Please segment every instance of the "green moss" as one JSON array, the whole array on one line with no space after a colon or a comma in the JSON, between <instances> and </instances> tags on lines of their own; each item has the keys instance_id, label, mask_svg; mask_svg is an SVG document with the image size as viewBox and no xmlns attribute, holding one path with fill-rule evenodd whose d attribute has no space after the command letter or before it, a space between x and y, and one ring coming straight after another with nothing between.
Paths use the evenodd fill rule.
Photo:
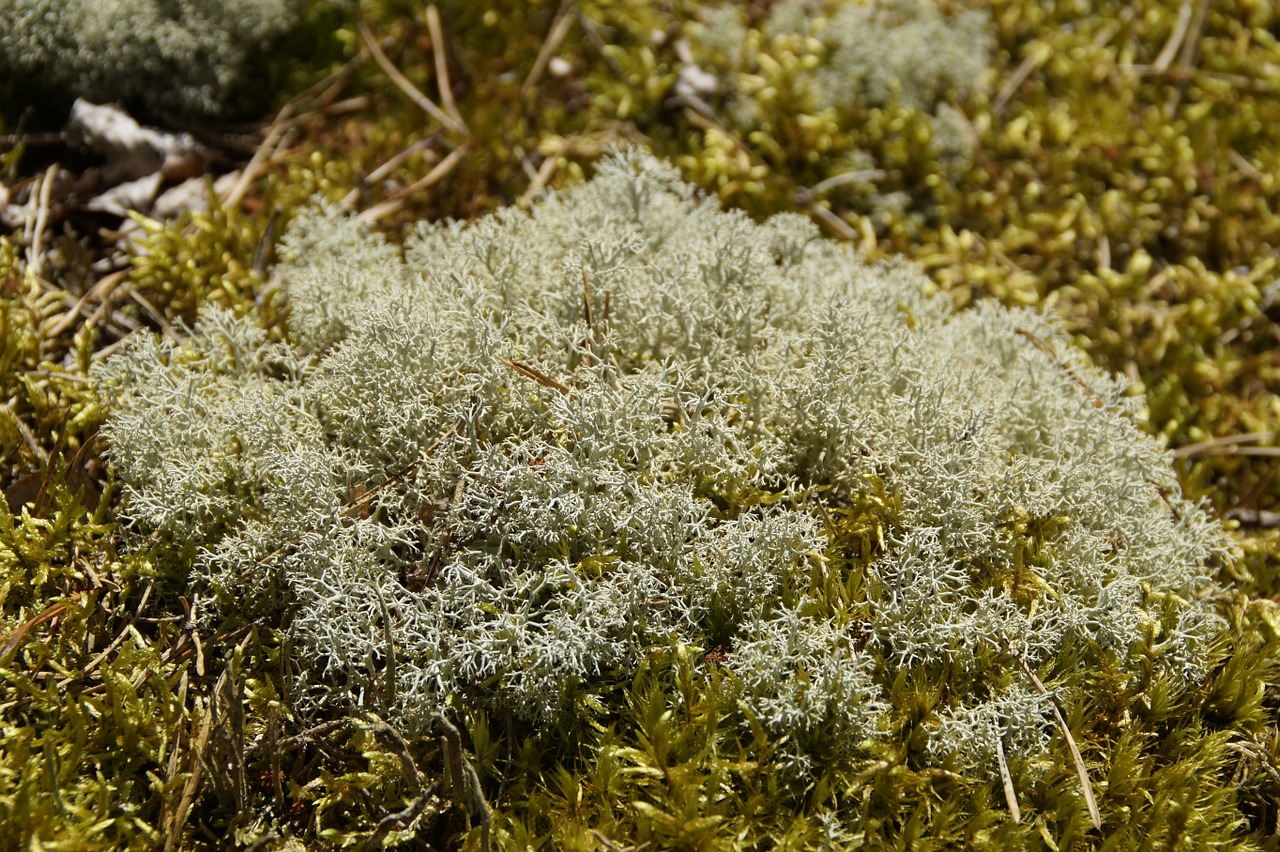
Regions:
<instances>
[{"instance_id":1,"label":"green moss","mask_svg":"<svg viewBox=\"0 0 1280 852\"><path fill-rule=\"evenodd\" d=\"M956 100L979 137L968 168L939 162L925 115L897 105L814 111L795 82L821 46L765 29L760 4L742 4L748 67L733 83L766 107L764 124L747 128L717 102L714 123L669 102L681 65L673 45L703 24L697 3L585 2L557 51L572 70L520 90L562 8L556 3L440 4L454 89L469 138L445 135L367 187L360 178L438 129L368 61L328 101L365 96L357 111L311 114L305 135L239 208L150 229L158 259L133 259L129 282L171 324L210 300L275 317L268 271L275 237L311 191L365 208L394 196L466 140L467 156L439 183L380 220L391 229L422 217L471 216L522 199L546 161L550 188L581 180L609 141L644 141L711 192L758 215L817 206L838 218L866 252L905 251L963 305L990 295L1008 304L1053 303L1100 362L1136 378L1151 408L1150 429L1178 445L1276 428L1274 252L1280 239L1276 88L1256 71L1276 61L1275 10L1246 0L1209 4L1194 60L1185 67L1176 52L1163 75L1131 68L1152 65L1176 27L1180 4L989 1L995 45L987 91ZM120 563L110 543L123 533L70 507L60 473L100 416L76 376L130 324L157 325L137 302L119 297L91 324L67 313L93 282L73 252L32 278L13 239L0 241L0 448L4 483L45 468L49 495L42 511L4 524L0 552L6 580L0 648L50 606L67 605L55 619L29 628L0 665L1 842L69 849L160 845L160 833L180 822L179 849L271 838L321 848L370 839L379 822L415 799L399 752L367 722L339 720L308 735L289 714L288 647L267 630L248 633L202 634L205 674L199 675L169 552ZM1098 792L1105 838L1090 830L1068 750L1055 738L1048 772L1030 784L1016 766L1018 796L1035 821L1011 822L998 783L918 767L912 745L922 722L948 699L922 684L889 684L896 713L887 747L864 765L837 768L800 794L773 786L769 738L747 736L714 677L689 679L678 648L658 658L589 724L541 740L508 719L466 716L466 752L494 806L494 846L600 848L603 841L709 848L835 845L998 848L1187 846L1269 847L1280 808L1277 671L1279 537L1244 530L1224 575L1258 597L1224 599L1234 636L1204 687L1181 691L1156 677L1134 691L1103 675L1062 706ZM1177 462L1185 488L1225 507L1275 509L1278 478L1268 457L1199 453ZM393 63L437 101L432 48L416 4L375 3L364 10ZM479 831L438 787L416 836L385 834L396 842L479 846ZM411 741L409 752L429 784L444 778L439 737ZM849 535L850 553L871 554L887 514L868 508ZM207 718L212 744L183 819L176 818ZM857 570L819 588L835 602L859 596ZM880 168L887 176L805 194L832 176ZM120 638L122 642L85 676L61 686ZM337 35L354 55L361 39L348 27ZM1020 68L1026 80L999 97Z\"/></svg>"}]
</instances>

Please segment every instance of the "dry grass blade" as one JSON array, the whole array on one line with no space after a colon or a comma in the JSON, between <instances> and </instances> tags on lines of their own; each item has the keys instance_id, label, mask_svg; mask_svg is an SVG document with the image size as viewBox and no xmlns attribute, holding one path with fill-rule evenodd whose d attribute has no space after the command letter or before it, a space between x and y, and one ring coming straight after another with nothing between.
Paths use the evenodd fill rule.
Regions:
<instances>
[{"instance_id":1,"label":"dry grass blade","mask_svg":"<svg viewBox=\"0 0 1280 852\"><path fill-rule=\"evenodd\" d=\"M143 612L153 590L153 583L149 582L137 607L133 609L125 625L110 644L92 660L80 670L80 677L87 677L126 641L132 634L129 628L135 624L139 614ZM71 679L67 678L58 684L61 687L69 684Z\"/></svg>"},{"instance_id":2,"label":"dry grass blade","mask_svg":"<svg viewBox=\"0 0 1280 852\"><path fill-rule=\"evenodd\" d=\"M28 262L30 270L38 277L42 272L43 238L49 212L52 187L58 173L58 167L56 163L51 165L41 180L40 188L37 196L38 202L33 229L30 240L28 254Z\"/></svg>"},{"instance_id":3,"label":"dry grass blade","mask_svg":"<svg viewBox=\"0 0 1280 852\"><path fill-rule=\"evenodd\" d=\"M396 86L417 105L451 131L464 135L467 129L438 106L407 79L388 59L365 22L361 20L358 25L361 36L375 60Z\"/></svg>"},{"instance_id":4,"label":"dry grass blade","mask_svg":"<svg viewBox=\"0 0 1280 852\"><path fill-rule=\"evenodd\" d=\"M996 746L996 755L1001 777L1004 795L1012 818L1015 824L1021 824L1021 812L1013 782L1004 751L1002 741L998 728L999 722L997 715L995 719L997 726L995 746Z\"/></svg>"},{"instance_id":5,"label":"dry grass blade","mask_svg":"<svg viewBox=\"0 0 1280 852\"><path fill-rule=\"evenodd\" d=\"M540 79L555 52L566 37L576 18L568 13L567 4L562 4L562 8L554 21L542 46L533 66L522 85L521 90L522 95L535 86Z\"/></svg>"},{"instance_id":6,"label":"dry grass blade","mask_svg":"<svg viewBox=\"0 0 1280 852\"><path fill-rule=\"evenodd\" d=\"M809 206L809 213L820 221L840 237L851 242L856 242L866 235L861 235L835 214L815 202ZM870 247L874 249L874 238ZM862 239L863 243L867 241Z\"/></svg>"},{"instance_id":7,"label":"dry grass blade","mask_svg":"<svg viewBox=\"0 0 1280 852\"><path fill-rule=\"evenodd\" d=\"M468 151L468 146L464 144L452 152L433 168L427 175L396 193L393 197L365 210L356 217L358 222L365 223L378 221L402 208L408 197L439 182L457 167Z\"/></svg>"},{"instance_id":8,"label":"dry grass blade","mask_svg":"<svg viewBox=\"0 0 1280 852\"><path fill-rule=\"evenodd\" d=\"M813 196L819 196L839 186L863 182L874 182L889 177L889 172L882 169L864 169L851 171L835 175L820 182L809 188L808 192Z\"/></svg>"},{"instance_id":9,"label":"dry grass blade","mask_svg":"<svg viewBox=\"0 0 1280 852\"><path fill-rule=\"evenodd\" d=\"M184 785L178 805L167 822L161 825L166 837L164 848L165 852L172 852L180 837L181 829L187 812L193 801L203 773L203 766L200 756L208 745L213 723L213 708L211 700L206 706L199 733L191 745L190 773Z\"/></svg>"},{"instance_id":10,"label":"dry grass blade","mask_svg":"<svg viewBox=\"0 0 1280 852\"><path fill-rule=\"evenodd\" d=\"M1178 10L1178 23L1174 23L1174 32L1170 32L1169 39L1152 65L1157 73L1164 74L1169 67L1187 35L1187 28L1192 20L1192 3L1183 3Z\"/></svg>"},{"instance_id":11,"label":"dry grass blade","mask_svg":"<svg viewBox=\"0 0 1280 852\"><path fill-rule=\"evenodd\" d=\"M249 162L241 172L237 181L221 200L225 207L235 207L239 203L261 171L264 165L286 141L288 120L294 111L293 103L287 103L278 113L262 142L257 148Z\"/></svg>"},{"instance_id":12,"label":"dry grass blade","mask_svg":"<svg viewBox=\"0 0 1280 852\"><path fill-rule=\"evenodd\" d=\"M1190 78L1199 42L1208 12L1209 0L1198 0L1186 34L1183 39L1178 55L1178 67L1181 72L1180 79L1176 81L1166 103L1166 110L1170 116L1178 106L1187 82Z\"/></svg>"},{"instance_id":13,"label":"dry grass blade","mask_svg":"<svg viewBox=\"0 0 1280 852\"><path fill-rule=\"evenodd\" d=\"M447 53L439 14L436 4L430 4L426 11L426 19L432 45L437 79L437 84L444 109L453 117L464 132L469 132L457 108L452 92L452 86L447 65Z\"/></svg>"},{"instance_id":14,"label":"dry grass blade","mask_svg":"<svg viewBox=\"0 0 1280 852\"><path fill-rule=\"evenodd\" d=\"M540 192L545 188L554 174L560 161L572 143L575 137L571 136L564 139L556 153L546 158L540 165L529 186L516 203L521 207L527 209Z\"/></svg>"},{"instance_id":15,"label":"dry grass blade","mask_svg":"<svg viewBox=\"0 0 1280 852\"><path fill-rule=\"evenodd\" d=\"M49 462L48 452L44 449L29 428L18 415L14 407L14 402L11 400L1 407L9 414L11 421L15 424L31 452L45 464Z\"/></svg>"},{"instance_id":16,"label":"dry grass blade","mask_svg":"<svg viewBox=\"0 0 1280 852\"><path fill-rule=\"evenodd\" d=\"M1239 435L1225 436L1184 446L1173 450L1171 454L1175 459L1192 458L1208 455L1234 454L1238 452L1239 445L1274 439L1276 432L1254 432ZM1252 448L1256 449L1278 449L1276 448ZM1215 452L1226 448L1226 452Z\"/></svg>"},{"instance_id":17,"label":"dry grass blade","mask_svg":"<svg viewBox=\"0 0 1280 852\"><path fill-rule=\"evenodd\" d=\"M67 603L58 603L50 606L38 615L20 625L12 631L0 647L0 665L6 664L21 644L28 633L34 628L58 618L67 611L68 607Z\"/></svg>"},{"instance_id":18,"label":"dry grass blade","mask_svg":"<svg viewBox=\"0 0 1280 852\"><path fill-rule=\"evenodd\" d=\"M437 141L438 137L433 134L425 138L420 139L393 155L362 178L357 186L348 192L341 202L344 207L350 209L355 207L363 189L384 179L394 170L415 154L426 151Z\"/></svg>"},{"instance_id":19,"label":"dry grass blade","mask_svg":"<svg viewBox=\"0 0 1280 852\"><path fill-rule=\"evenodd\" d=\"M1064 736L1065 741L1072 755L1093 826L1100 831L1102 826L1100 814L1085 763L1073 736L1056 703L1043 683L1020 655L1014 654L1024 672L1043 696L1050 696L1050 704L1056 721Z\"/></svg>"},{"instance_id":20,"label":"dry grass blade","mask_svg":"<svg viewBox=\"0 0 1280 852\"><path fill-rule=\"evenodd\" d=\"M1053 54L1052 48L1045 44L1039 44L1034 47L1005 84L992 102L991 111L993 115L998 116L1002 113L1018 89L1029 77L1033 72L1044 64Z\"/></svg>"},{"instance_id":21,"label":"dry grass blade","mask_svg":"<svg viewBox=\"0 0 1280 852\"><path fill-rule=\"evenodd\" d=\"M105 303L117 287L128 278L129 270L122 269L105 276L95 283L77 302L75 306L62 317L47 332L47 336L51 338L59 337L78 321L84 313L87 304L91 301L96 301L100 304Z\"/></svg>"},{"instance_id":22,"label":"dry grass blade","mask_svg":"<svg viewBox=\"0 0 1280 852\"><path fill-rule=\"evenodd\" d=\"M1186 35L1191 20L1192 6L1190 2L1183 2L1179 9L1177 21L1171 34L1152 66L1159 73L1164 73L1172 62L1182 45Z\"/></svg>"},{"instance_id":23,"label":"dry grass blade","mask_svg":"<svg viewBox=\"0 0 1280 852\"><path fill-rule=\"evenodd\" d=\"M175 341L182 340L180 336L165 316L153 304L130 285L126 284L121 288L128 298L140 306L147 315L162 331L166 336Z\"/></svg>"},{"instance_id":24,"label":"dry grass blade","mask_svg":"<svg viewBox=\"0 0 1280 852\"><path fill-rule=\"evenodd\" d=\"M566 394L570 393L570 388L533 367L524 364L499 357L499 361L515 370L519 373L545 386Z\"/></svg>"}]
</instances>

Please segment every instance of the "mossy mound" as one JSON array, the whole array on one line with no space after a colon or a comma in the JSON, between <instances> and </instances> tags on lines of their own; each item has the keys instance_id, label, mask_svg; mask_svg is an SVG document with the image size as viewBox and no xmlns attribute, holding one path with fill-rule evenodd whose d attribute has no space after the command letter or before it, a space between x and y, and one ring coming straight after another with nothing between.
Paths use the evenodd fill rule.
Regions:
<instances>
[{"instance_id":1,"label":"mossy mound","mask_svg":"<svg viewBox=\"0 0 1280 852\"><path fill-rule=\"evenodd\" d=\"M1224 573L1258 596L1224 595L1216 609L1230 624L1222 645L1207 649L1206 679L1189 689L1157 674L1136 693L1120 673L1098 672L1060 703L1098 794L1105 838L1092 831L1069 749L1050 725L1050 760L1034 778L1015 765L1019 801L1044 820L1012 822L998 780L930 765L922 746L950 695L926 679L888 685L895 714L874 760L819 777L799 795L776 784L778 750L764 728L746 738L717 668L732 648L675 646L647 658L617 691L613 717L535 737L498 711L455 715L462 739L444 727L407 741L375 721L336 717L309 727L297 713L291 639L263 625L231 621L210 634L172 570L185 557L167 546L123 558L111 487L96 514L83 508L102 480L90 440L104 409L84 383L90 364L132 327L191 322L209 302L258 319L278 341L289 319L269 271L278 237L314 190L396 233L421 218L472 217L584 179L610 142L643 141L708 190L759 217L799 210L870 253L905 251L963 305L991 294L1012 306L1051 301L1098 361L1129 376L1152 410L1148 427L1184 450L1177 463L1184 488L1255 524L1273 510L1274 354L1275 86L1256 72L1275 63L1276 11L1261 3L1112 4L992 2L937 5L942 24L972 11L986 15L985 76L971 86L944 85L908 104L899 97L814 105L800 84L835 53L821 33L846 4L815 2L733 4L535 3L439 4L436 24L416 4L362 3L370 35L407 80L447 110L440 70L465 131L437 123L373 59L354 21L335 32L352 60L277 123L263 171L235 209L152 226L151 249L130 259L129 289L97 289L85 240L51 227L33 271L20 234L0 250L0 306L10 334L2 335L4 485L27 488L0 544L6 589L1 645L5 843L87 848L129 845L193 848L237 842L320 848L355 843L478 844L484 809L466 797L468 770L490 801L491 839L504 845L604 848L629 842L684 848L961 845L972 848L1194 846L1267 847L1279 810L1277 711L1276 533L1249 535ZM680 101L677 86L691 61L718 83L696 103ZM40 146L0 157L9 189L23 185L21 165L48 166ZM942 114L964 145L937 145ZM920 3L876 3L892 14L922 14ZM852 543L875 533L875 513L862 517ZM735 38L703 41L718 19Z\"/></svg>"}]
</instances>

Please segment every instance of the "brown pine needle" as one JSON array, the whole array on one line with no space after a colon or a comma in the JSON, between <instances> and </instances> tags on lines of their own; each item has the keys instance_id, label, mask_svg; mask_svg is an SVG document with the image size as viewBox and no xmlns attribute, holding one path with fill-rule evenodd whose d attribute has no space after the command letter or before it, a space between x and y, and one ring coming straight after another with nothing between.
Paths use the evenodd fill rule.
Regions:
<instances>
[{"instance_id":1,"label":"brown pine needle","mask_svg":"<svg viewBox=\"0 0 1280 852\"><path fill-rule=\"evenodd\" d=\"M358 222L363 223L378 221L402 208L409 197L415 193L434 185L445 178L462 160L468 151L468 144L463 144L438 163L427 175L399 191L390 198L360 213L356 218Z\"/></svg>"},{"instance_id":2,"label":"brown pine needle","mask_svg":"<svg viewBox=\"0 0 1280 852\"><path fill-rule=\"evenodd\" d=\"M570 393L570 388L533 367L514 361L499 357L499 361L515 370L519 373L545 386L566 394Z\"/></svg>"},{"instance_id":3,"label":"brown pine needle","mask_svg":"<svg viewBox=\"0 0 1280 852\"><path fill-rule=\"evenodd\" d=\"M555 52L568 33L577 18L562 10L553 23L532 68L521 87L522 94L533 88L537 84Z\"/></svg>"},{"instance_id":4,"label":"brown pine needle","mask_svg":"<svg viewBox=\"0 0 1280 852\"><path fill-rule=\"evenodd\" d=\"M1032 48L1028 54L1001 89L992 103L991 110L993 115L999 116L1004 110L1021 85L1026 81L1031 74L1048 61L1053 54L1052 48L1045 44L1039 44Z\"/></svg>"},{"instance_id":5,"label":"brown pine needle","mask_svg":"<svg viewBox=\"0 0 1280 852\"><path fill-rule=\"evenodd\" d=\"M1100 814L1085 763L1071 732L1055 701L1050 697L1050 704L1057 723L1064 736L1065 741L1072 755L1093 826L1100 831L1102 826ZM1024 672L1042 695L1049 696L1049 691L1022 657L1015 653L1014 655Z\"/></svg>"},{"instance_id":6,"label":"brown pine needle","mask_svg":"<svg viewBox=\"0 0 1280 852\"><path fill-rule=\"evenodd\" d=\"M7 662L21 644L26 635L37 626L56 619L65 613L69 607L66 603L56 603L47 608L38 615L28 620L13 630L0 648L0 664Z\"/></svg>"},{"instance_id":7,"label":"brown pine needle","mask_svg":"<svg viewBox=\"0 0 1280 852\"><path fill-rule=\"evenodd\" d=\"M400 72L390 61L382 50L365 22L361 19L358 23L360 33L374 59L397 87L416 104L448 129L459 134L465 134L466 128L439 107Z\"/></svg>"},{"instance_id":8,"label":"brown pine needle","mask_svg":"<svg viewBox=\"0 0 1280 852\"><path fill-rule=\"evenodd\" d=\"M998 716L996 716L997 729L996 734L996 755L1002 781L1004 795L1012 818L1015 824L1021 824L1021 813L1011 775L1004 752L1002 741L998 727Z\"/></svg>"},{"instance_id":9,"label":"brown pine needle","mask_svg":"<svg viewBox=\"0 0 1280 852\"><path fill-rule=\"evenodd\" d=\"M1153 64L1153 69L1158 73L1164 73L1168 68L1181 47L1186 36L1191 19L1192 7L1191 2L1183 2L1179 8L1178 17L1171 35Z\"/></svg>"},{"instance_id":10,"label":"brown pine needle","mask_svg":"<svg viewBox=\"0 0 1280 852\"><path fill-rule=\"evenodd\" d=\"M438 89L444 109L453 117L464 132L469 131L457 108L452 92L452 87L447 65L446 48L439 14L436 4L430 4L426 11L426 18L433 50Z\"/></svg>"},{"instance_id":11,"label":"brown pine needle","mask_svg":"<svg viewBox=\"0 0 1280 852\"><path fill-rule=\"evenodd\" d=\"M1275 432L1253 432L1239 435L1221 437L1180 447L1172 451L1173 458L1193 458L1210 455L1280 455L1280 448L1272 447L1243 447L1239 445L1269 440L1275 437Z\"/></svg>"}]
</instances>

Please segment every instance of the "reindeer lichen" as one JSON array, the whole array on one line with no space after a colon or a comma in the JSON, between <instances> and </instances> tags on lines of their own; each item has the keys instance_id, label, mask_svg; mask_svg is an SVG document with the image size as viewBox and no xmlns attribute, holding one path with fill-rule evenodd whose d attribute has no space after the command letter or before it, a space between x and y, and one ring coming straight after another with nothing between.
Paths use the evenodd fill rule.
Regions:
<instances>
[{"instance_id":1,"label":"reindeer lichen","mask_svg":"<svg viewBox=\"0 0 1280 852\"><path fill-rule=\"evenodd\" d=\"M273 341L247 321L212 307L185 341L139 337L95 374L118 408L106 428L132 521L188 547L191 580L210 618L232 613L285 623L301 653L297 703L314 711L365 708L416 732L447 706L508 713L542 726L592 700L664 647L718 647L747 724L761 725L800 776L820 762L847 759L881 736L893 682L909 676L947 690L947 705L925 721L935 758L996 772L989 753L996 736L1011 760L1037 757L1049 743L1051 697L1038 696L1023 672L1038 669L1055 691L1079 688L1091 667L1193 683L1206 673L1208 643L1223 626L1206 595L1224 537L1202 508L1184 501L1161 445L1138 430L1139 405L1039 314L986 305L958 314L907 264L870 266L796 215L756 223L703 197L657 160L633 152L606 160L595 179L522 212L507 210L472 223L421 224L401 259L353 223L317 207L290 238L281 274L294 305L287 342Z\"/></svg>"}]
</instances>

